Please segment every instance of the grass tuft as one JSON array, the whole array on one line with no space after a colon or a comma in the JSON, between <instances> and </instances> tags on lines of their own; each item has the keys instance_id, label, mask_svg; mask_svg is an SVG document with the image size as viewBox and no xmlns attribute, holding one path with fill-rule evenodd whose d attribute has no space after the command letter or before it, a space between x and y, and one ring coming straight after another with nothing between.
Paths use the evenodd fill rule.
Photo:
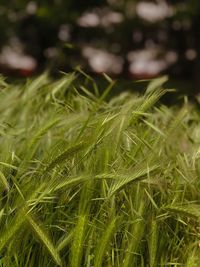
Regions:
<instances>
[{"instance_id":1,"label":"grass tuft","mask_svg":"<svg viewBox=\"0 0 200 267\"><path fill-rule=\"evenodd\" d=\"M126 92L110 97L115 88L115 81L105 74L107 88L99 88L93 79L83 72L78 70L83 82L78 82L76 73L64 74L60 80L52 81L46 73L35 79L19 84L7 84L3 77L0 82L0 230L0 266L77 267L183 266L199 266L200 211L200 125L199 112L196 107L187 100L180 106L167 107L160 102L160 98L169 91L162 88L168 77L162 77L151 81L144 94Z\"/></svg>"}]
</instances>

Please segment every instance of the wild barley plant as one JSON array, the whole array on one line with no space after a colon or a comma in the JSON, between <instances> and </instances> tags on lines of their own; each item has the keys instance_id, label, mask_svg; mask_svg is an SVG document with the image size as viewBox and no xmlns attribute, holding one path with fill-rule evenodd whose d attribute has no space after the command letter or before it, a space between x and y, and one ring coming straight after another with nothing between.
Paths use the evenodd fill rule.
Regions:
<instances>
[{"instance_id":1,"label":"wild barley plant","mask_svg":"<svg viewBox=\"0 0 200 267\"><path fill-rule=\"evenodd\" d=\"M119 96L108 97L115 83L105 75L109 86L101 93L94 81L88 75L86 83L80 85L76 80L76 74L65 74L60 80L53 81L45 74L35 79L19 84L8 84L1 77L0 86L0 237L0 267L48 267L52 266L77 267L186 266L200 266L200 112L185 99L182 106L168 107L161 104L158 100L169 90L161 89L166 77L151 81L144 94L139 95L124 91Z\"/></svg>"}]
</instances>

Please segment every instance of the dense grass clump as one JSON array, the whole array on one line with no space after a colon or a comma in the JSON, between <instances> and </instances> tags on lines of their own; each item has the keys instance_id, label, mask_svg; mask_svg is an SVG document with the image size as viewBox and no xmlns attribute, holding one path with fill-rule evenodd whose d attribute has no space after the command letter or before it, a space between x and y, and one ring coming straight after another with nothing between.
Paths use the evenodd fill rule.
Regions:
<instances>
[{"instance_id":1,"label":"dense grass clump","mask_svg":"<svg viewBox=\"0 0 200 267\"><path fill-rule=\"evenodd\" d=\"M200 122L199 111L185 99L181 107L169 107L156 103L165 92L161 87L162 79L151 81L144 95L138 95L125 92L106 101L114 82L108 78L108 86L101 95L93 82L74 87L75 74L70 74L57 81L52 82L44 75L20 85L7 85L2 78L0 85L0 245L0 266L17 267L48 267L52 266L77 267L185 266L200 266ZM93 84L94 94L91 88Z\"/></svg>"}]
</instances>

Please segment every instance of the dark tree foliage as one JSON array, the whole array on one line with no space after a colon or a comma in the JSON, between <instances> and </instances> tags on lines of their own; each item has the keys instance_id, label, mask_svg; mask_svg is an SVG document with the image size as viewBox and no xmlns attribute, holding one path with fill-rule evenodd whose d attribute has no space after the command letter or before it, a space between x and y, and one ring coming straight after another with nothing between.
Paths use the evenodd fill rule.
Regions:
<instances>
[{"instance_id":1,"label":"dark tree foliage","mask_svg":"<svg viewBox=\"0 0 200 267\"><path fill-rule=\"evenodd\" d=\"M23 53L33 56L37 62L37 69L42 69L46 67L56 70L57 69L68 70L80 65L88 70L99 72L93 65L100 63L91 63L88 54L86 57L83 51L87 47L93 48L93 57L97 51L105 51L121 59L121 68L118 68L114 74L119 74L141 76L138 72L134 73L134 67L130 68L131 63L129 57L130 52L138 51L148 49L152 47L157 48L156 57L161 66L159 73L166 72L177 77L186 77L198 80L199 73L200 35L200 0L166 0L149 1L129 0L92 0L82 1L64 0L18 1L14 0L0 2L0 29L1 33L0 44L1 49L10 43L13 38L17 39L22 45L23 49ZM157 6L169 9L169 14L159 13L164 17L152 19L148 14ZM149 72L141 71L142 77L148 76ZM166 64L166 57L170 64ZM155 70L152 75L157 74ZM154 5L154 7L148 5L150 4ZM145 18L145 11L147 15ZM112 68L110 72L112 74Z\"/></svg>"}]
</instances>

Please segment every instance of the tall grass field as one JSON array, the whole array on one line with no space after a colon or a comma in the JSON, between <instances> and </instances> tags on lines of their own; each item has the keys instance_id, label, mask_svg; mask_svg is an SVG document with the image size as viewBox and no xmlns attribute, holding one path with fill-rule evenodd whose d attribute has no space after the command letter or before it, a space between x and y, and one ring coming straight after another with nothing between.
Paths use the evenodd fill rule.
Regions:
<instances>
[{"instance_id":1,"label":"tall grass field","mask_svg":"<svg viewBox=\"0 0 200 267\"><path fill-rule=\"evenodd\" d=\"M103 90L88 76L81 85L76 82L77 74L63 74L60 79L52 81L46 74L19 84L7 84L2 77L0 81L0 267L7 267L137 267L177 266L196 267L200 266L200 111L184 97L180 106L166 107L159 99L170 90L162 89L165 77L151 81L143 94L124 91L117 96L109 97L115 89L115 82L105 75L108 86Z\"/></svg>"}]
</instances>

